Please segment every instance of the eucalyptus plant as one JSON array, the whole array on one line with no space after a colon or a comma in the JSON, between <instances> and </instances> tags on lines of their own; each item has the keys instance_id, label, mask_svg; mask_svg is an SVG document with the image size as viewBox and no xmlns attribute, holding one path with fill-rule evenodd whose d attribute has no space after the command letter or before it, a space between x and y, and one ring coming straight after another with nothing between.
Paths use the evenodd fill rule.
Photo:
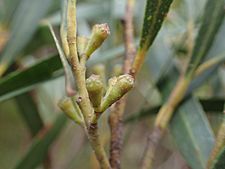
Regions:
<instances>
[{"instance_id":1,"label":"eucalyptus plant","mask_svg":"<svg viewBox=\"0 0 225 169\"><path fill-rule=\"evenodd\" d=\"M75 0L63 0L54 7L53 1L33 0L28 9L29 0L22 0L11 24L12 28L11 35L8 39L0 39L0 98L0 102L13 98L17 104L32 136L32 143L25 155L15 165L14 169L26 169L37 168L41 163L46 168L51 168L51 152L50 147L62 130L68 120L72 121L81 128L92 150L89 154L94 154L98 163L97 168L91 160L84 158L85 163L93 163L92 168L111 169L125 168L123 164L123 157L127 155L125 150L130 144L127 140L129 133L133 132L135 128L130 128L125 132L124 128L128 123L132 126L141 126L140 121L146 119L146 126L147 136L143 134L137 141L147 143L139 146L143 149L142 156L134 158L139 160L133 168L150 169L156 168L156 160L163 158L157 154L166 140L166 135L172 137L178 151L182 155L186 168L199 169L225 169L225 114L223 113L224 95L222 99L215 98L218 94L213 93L213 98L201 98L195 91L199 86L203 86L203 94L207 95L204 86L209 78L218 76L218 70L224 70L220 67L225 61L224 42L224 38L220 39L224 34L225 0L213 0L200 1L184 0L144 0L145 8L143 20L136 17L135 12L142 1L129 0L123 1L125 9L121 17L115 22L113 13L110 9L116 2L93 2L84 7ZM50 127L43 119L39 111L41 106L37 106L34 94L30 92L39 83L58 78L64 75L64 96L57 100L57 106L64 114L60 113ZM36 43L40 38L40 34L35 35L35 30L46 33L41 41L52 39L58 53L34 64L25 69L19 70L24 61L19 56L19 51L28 52L22 47L39 48L45 45ZM141 85L145 86L146 81L152 86L161 99L155 106L153 102L158 99L151 93L154 99L149 99L146 95L150 93L145 87L142 95L146 102L150 102L150 108L143 108L136 114L125 116L126 108L138 106L139 100L135 98L134 106L131 106L130 98L128 94L137 91L142 93ZM216 116L220 117L221 123L217 124L217 137L213 134L212 129L213 125L209 123L207 116L208 112L217 112ZM52 11L56 11L57 6L61 6L60 15L58 11L53 17L43 17ZM121 46L113 48L118 37L123 37ZM113 63L111 71L102 63L109 60ZM90 32L82 30L83 23L91 26ZM97 23L98 18L104 18L105 23ZM7 31L0 23L0 31ZM63 154L64 158L69 159L69 154ZM184 10L189 10L188 15L184 15ZM115 42L108 42L110 36ZM205 6L197 11L191 9L198 8ZM117 60L118 64L114 64L112 59ZM142 71L148 74L143 78ZM33 15L24 15L33 11ZM45 37L50 34L53 39ZM20 44L20 38L25 39ZM108 17L109 9L112 13ZM27 44L30 38L33 41ZM114 32L116 26L118 30ZM147 76L151 76L150 81ZM107 131L101 132L102 129Z\"/></svg>"}]
</instances>

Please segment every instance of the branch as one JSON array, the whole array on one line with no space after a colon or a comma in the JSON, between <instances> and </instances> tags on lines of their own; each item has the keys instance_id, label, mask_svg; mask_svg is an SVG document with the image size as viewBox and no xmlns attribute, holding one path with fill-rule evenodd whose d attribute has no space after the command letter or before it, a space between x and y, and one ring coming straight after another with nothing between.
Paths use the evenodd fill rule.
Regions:
<instances>
[{"instance_id":1,"label":"branch","mask_svg":"<svg viewBox=\"0 0 225 169\"><path fill-rule=\"evenodd\" d=\"M110 152L110 162L112 169L120 169L121 148L122 146L122 136L123 126L122 121L126 103L126 97L123 97L123 98L116 102L115 106L111 109L110 117L109 118L109 122L111 131ZM133 33L133 17L135 0L127 0L125 18L125 23L124 27L125 27L124 31L125 51L125 58L123 66L123 73L129 73L131 68L132 63L135 55L135 49Z\"/></svg>"}]
</instances>

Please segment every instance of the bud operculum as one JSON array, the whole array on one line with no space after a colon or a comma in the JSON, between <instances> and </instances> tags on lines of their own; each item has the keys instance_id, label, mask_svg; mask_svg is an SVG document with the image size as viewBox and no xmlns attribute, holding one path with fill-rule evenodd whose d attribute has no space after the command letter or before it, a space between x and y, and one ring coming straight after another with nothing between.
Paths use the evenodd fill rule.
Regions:
<instances>
[{"instance_id":1,"label":"bud operculum","mask_svg":"<svg viewBox=\"0 0 225 169\"><path fill-rule=\"evenodd\" d=\"M134 84L134 79L131 75L127 74L116 77L114 77L110 79L109 80L109 86L105 96L102 102L101 106L101 110L102 112L106 110L109 107L123 96L130 90L133 88Z\"/></svg>"},{"instance_id":2,"label":"bud operculum","mask_svg":"<svg viewBox=\"0 0 225 169\"><path fill-rule=\"evenodd\" d=\"M108 25L106 23L104 24L97 24L93 26L95 27L93 27L91 36L86 49L86 55L88 59L92 53L101 46L104 41L108 36L110 33Z\"/></svg>"},{"instance_id":3,"label":"bud operculum","mask_svg":"<svg viewBox=\"0 0 225 169\"><path fill-rule=\"evenodd\" d=\"M86 81L86 86L89 96L91 102L94 108L94 109L98 109L101 104L102 98L103 96L104 86L100 76L98 75L94 75L94 74L90 76Z\"/></svg>"}]
</instances>

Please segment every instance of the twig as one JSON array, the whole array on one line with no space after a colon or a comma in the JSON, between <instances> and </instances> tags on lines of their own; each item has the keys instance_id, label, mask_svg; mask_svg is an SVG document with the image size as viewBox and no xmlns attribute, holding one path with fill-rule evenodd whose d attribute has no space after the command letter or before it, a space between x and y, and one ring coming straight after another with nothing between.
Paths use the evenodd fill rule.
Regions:
<instances>
[{"instance_id":1,"label":"twig","mask_svg":"<svg viewBox=\"0 0 225 169\"><path fill-rule=\"evenodd\" d=\"M153 130L151 134L150 133L147 141L147 145L141 163L141 169L149 169L153 168L153 162L155 157L156 151L159 146L162 139L166 130L168 124L171 119L174 112L179 105L183 99L190 83L193 78L195 74L195 73L191 74L189 77L185 76L185 72L188 70L185 70L180 76L177 82L168 99L163 105L160 109L155 121ZM193 28L193 23L189 21L188 28L188 41L190 45L188 47L188 55L192 55L193 45L193 36L192 32Z\"/></svg>"},{"instance_id":2,"label":"twig","mask_svg":"<svg viewBox=\"0 0 225 169\"><path fill-rule=\"evenodd\" d=\"M114 106L115 107L112 107L109 119L109 122L111 131L110 152L110 162L112 169L120 169L120 158L121 154L122 138L122 134L123 126L122 121L126 103L126 97L123 97L123 98L116 102ZM129 73L131 68L132 63L135 55L135 48L133 34L133 17L135 0L127 0L125 17L124 21L125 21L124 39L125 43L125 58L123 66L123 73Z\"/></svg>"},{"instance_id":3,"label":"twig","mask_svg":"<svg viewBox=\"0 0 225 169\"><path fill-rule=\"evenodd\" d=\"M143 157L141 165L141 169L150 169L154 166L152 166L155 155L156 149L159 145L162 138L164 134L168 124L171 119L173 114L175 110L182 100L191 81L192 80L188 78L182 75L176 84L175 87L170 95L169 99L167 101L160 109L155 122L154 125L153 132L149 136L150 139L148 139L146 150ZM154 140L154 144L152 144L152 140Z\"/></svg>"},{"instance_id":4,"label":"twig","mask_svg":"<svg viewBox=\"0 0 225 169\"><path fill-rule=\"evenodd\" d=\"M99 162L101 169L109 169L111 168L109 162L102 144L101 143L98 133L98 130L97 123L91 123L91 119L94 114L94 110L91 104L86 86L86 66L85 68L86 58L83 54L80 59L79 61L76 41L76 36L77 32L76 27L76 0L69 0L68 2L67 19L67 39L69 47L70 58L70 62L72 69L74 75L76 79L77 88L78 92L78 97L77 102L84 117L85 123L86 125L84 129L85 129L91 145Z\"/></svg>"}]
</instances>

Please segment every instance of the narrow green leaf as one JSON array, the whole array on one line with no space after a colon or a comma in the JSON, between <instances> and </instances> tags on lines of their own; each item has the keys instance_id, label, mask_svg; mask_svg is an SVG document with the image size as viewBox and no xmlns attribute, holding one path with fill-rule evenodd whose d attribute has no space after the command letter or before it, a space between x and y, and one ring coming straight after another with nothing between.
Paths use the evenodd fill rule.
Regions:
<instances>
[{"instance_id":1,"label":"narrow green leaf","mask_svg":"<svg viewBox=\"0 0 225 169\"><path fill-rule=\"evenodd\" d=\"M195 71L204 58L205 58L213 43L216 35L219 29L222 24L225 14L224 8L225 4L225 0L218 0L216 1L208 0L207 4L206 2L203 18L202 24L199 31L195 44L191 58L187 69L186 74L188 76L192 76Z\"/></svg>"},{"instance_id":2,"label":"narrow green leaf","mask_svg":"<svg viewBox=\"0 0 225 169\"><path fill-rule=\"evenodd\" d=\"M57 70L60 70L62 67L60 60L58 56L53 56L49 58L44 60L25 70L21 71L16 71L1 79L0 82L0 101L2 101L22 93L31 89L35 86L34 85L54 78L59 76L59 73L57 73Z\"/></svg>"},{"instance_id":3,"label":"narrow green leaf","mask_svg":"<svg viewBox=\"0 0 225 169\"><path fill-rule=\"evenodd\" d=\"M0 80L0 102L6 100L23 93L29 91L35 87L35 85L48 81L63 75L62 65L60 60L58 56L55 55L39 62L28 68L22 71L16 71L12 73L1 79ZM112 59L123 54L124 50L124 47L120 46L114 48L101 53L99 54L102 56L97 56L92 59L88 62L88 66L92 66L92 65L100 62L104 62L110 59Z\"/></svg>"},{"instance_id":4,"label":"narrow green leaf","mask_svg":"<svg viewBox=\"0 0 225 169\"><path fill-rule=\"evenodd\" d=\"M144 22L143 24L141 37L138 50L132 66L132 68L135 72L134 71L135 75L140 69L144 61L145 56L149 48L152 44L155 39L156 35L157 35L168 12L171 4L174 1L172 0L147 0L145 9Z\"/></svg>"},{"instance_id":5,"label":"narrow green leaf","mask_svg":"<svg viewBox=\"0 0 225 169\"><path fill-rule=\"evenodd\" d=\"M31 97L30 93L25 93L21 95L16 97L16 102L20 110L21 115L23 116L24 120L28 127L33 137L34 136L44 127L44 125L40 115L37 107L32 96Z\"/></svg>"},{"instance_id":6,"label":"narrow green leaf","mask_svg":"<svg viewBox=\"0 0 225 169\"><path fill-rule=\"evenodd\" d=\"M192 169L205 169L208 158L214 143L214 137L208 121L200 104L197 100L190 96L191 92L188 98L181 104L175 113L170 126L171 132L174 136L174 140L185 159ZM179 76L179 73L174 66L172 70L165 78L163 86L159 86L159 90L162 92L162 96L163 100L166 99L173 88Z\"/></svg>"},{"instance_id":7,"label":"narrow green leaf","mask_svg":"<svg viewBox=\"0 0 225 169\"><path fill-rule=\"evenodd\" d=\"M150 47L154 40L157 34L161 27L165 17L167 15L170 6L173 1L174 0L147 0L147 2L145 10L144 22L143 25L141 38L139 46L140 49L144 48L144 50L148 50L149 46Z\"/></svg>"},{"instance_id":8,"label":"narrow green leaf","mask_svg":"<svg viewBox=\"0 0 225 169\"><path fill-rule=\"evenodd\" d=\"M214 165L213 165L212 169L224 169L225 167L225 145L221 150L219 154L215 160Z\"/></svg>"},{"instance_id":9,"label":"narrow green leaf","mask_svg":"<svg viewBox=\"0 0 225 169\"><path fill-rule=\"evenodd\" d=\"M32 169L38 167L38 166L45 158L47 154L49 148L56 139L60 133L62 129L65 125L66 124L66 120L67 118L63 115L65 114L60 114L57 118L53 125L45 135L41 138L37 137L33 142L33 143L28 151L22 159L15 168L16 169Z\"/></svg>"},{"instance_id":10,"label":"narrow green leaf","mask_svg":"<svg viewBox=\"0 0 225 169\"><path fill-rule=\"evenodd\" d=\"M201 106L197 100L193 98L191 98L184 102L178 110L175 115L171 122L170 128L176 142L176 143L184 157L185 158L192 169L205 169L209 155L211 152L214 142L214 137L209 124L207 120L207 118Z\"/></svg>"},{"instance_id":11,"label":"narrow green leaf","mask_svg":"<svg viewBox=\"0 0 225 169\"><path fill-rule=\"evenodd\" d=\"M14 14L11 26L12 27L11 36L3 53L0 57L1 69L2 69L0 73L1 74L7 69L8 65L12 63L14 59L18 56L21 51L29 41L36 30L38 26L38 22L44 17L48 10L52 2L52 0L22 0L18 6L17 10Z\"/></svg>"}]
</instances>

